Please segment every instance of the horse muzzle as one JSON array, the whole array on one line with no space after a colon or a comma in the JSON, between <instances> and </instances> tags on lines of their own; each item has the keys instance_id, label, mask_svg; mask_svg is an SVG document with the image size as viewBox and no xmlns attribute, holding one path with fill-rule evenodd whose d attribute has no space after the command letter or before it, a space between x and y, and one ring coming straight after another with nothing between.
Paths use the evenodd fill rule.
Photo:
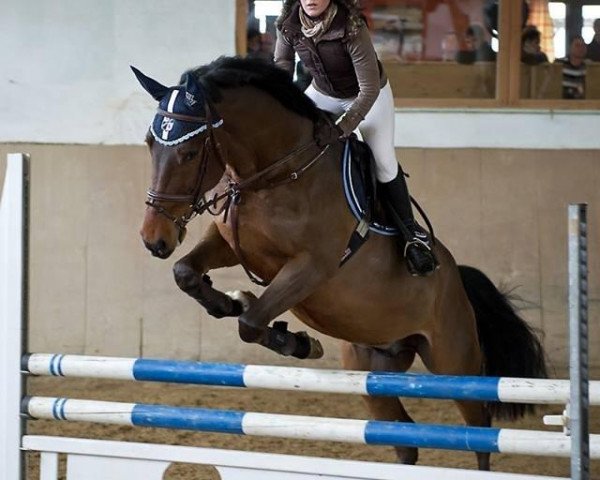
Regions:
<instances>
[{"instance_id":1,"label":"horse muzzle","mask_svg":"<svg viewBox=\"0 0 600 480\"><path fill-rule=\"evenodd\" d=\"M140 233L144 245L151 253L156 258L167 259L182 242L186 234L186 230L185 226L174 223L169 219L150 208L146 214Z\"/></svg>"}]
</instances>

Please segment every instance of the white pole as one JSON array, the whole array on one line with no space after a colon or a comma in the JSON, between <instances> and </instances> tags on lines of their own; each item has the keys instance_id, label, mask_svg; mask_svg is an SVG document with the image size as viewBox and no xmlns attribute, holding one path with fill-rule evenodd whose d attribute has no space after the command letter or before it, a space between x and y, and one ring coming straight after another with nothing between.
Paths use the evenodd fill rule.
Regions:
<instances>
[{"instance_id":1,"label":"white pole","mask_svg":"<svg viewBox=\"0 0 600 480\"><path fill-rule=\"evenodd\" d=\"M25 478L23 458L20 448L23 429L23 421L20 414L20 404L24 387L20 367L21 357L24 351L22 342L26 339L23 330L27 323L27 288L28 204L29 156L22 154L9 154L7 160L7 168L0 206L0 466L3 479L12 480Z\"/></svg>"}]
</instances>

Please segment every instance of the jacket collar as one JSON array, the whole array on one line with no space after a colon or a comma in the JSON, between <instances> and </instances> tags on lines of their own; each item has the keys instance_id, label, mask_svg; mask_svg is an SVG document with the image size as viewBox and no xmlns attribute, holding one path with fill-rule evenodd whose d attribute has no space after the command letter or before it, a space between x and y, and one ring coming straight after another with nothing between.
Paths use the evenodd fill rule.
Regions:
<instances>
[{"instance_id":1,"label":"jacket collar","mask_svg":"<svg viewBox=\"0 0 600 480\"><path fill-rule=\"evenodd\" d=\"M338 11L332 22L330 27L321 37L319 41L340 39L344 37L346 32L347 12L343 6L338 4ZM302 33L301 29L301 25L299 17L300 2L297 2L294 6L290 14L282 24L282 30L284 34L288 33L295 34Z\"/></svg>"}]
</instances>

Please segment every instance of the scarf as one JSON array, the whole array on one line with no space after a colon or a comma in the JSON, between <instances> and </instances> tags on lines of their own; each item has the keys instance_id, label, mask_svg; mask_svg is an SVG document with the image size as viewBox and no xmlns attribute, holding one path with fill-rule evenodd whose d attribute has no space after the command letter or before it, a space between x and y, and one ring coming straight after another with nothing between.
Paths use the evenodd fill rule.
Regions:
<instances>
[{"instance_id":1,"label":"scarf","mask_svg":"<svg viewBox=\"0 0 600 480\"><path fill-rule=\"evenodd\" d=\"M299 9L299 17L302 25L301 29L303 34L308 38L312 38L315 43L319 41L320 37L328 30L338 10L337 5L332 1L325 12L321 15L319 19L313 19L304 12L302 8Z\"/></svg>"}]
</instances>

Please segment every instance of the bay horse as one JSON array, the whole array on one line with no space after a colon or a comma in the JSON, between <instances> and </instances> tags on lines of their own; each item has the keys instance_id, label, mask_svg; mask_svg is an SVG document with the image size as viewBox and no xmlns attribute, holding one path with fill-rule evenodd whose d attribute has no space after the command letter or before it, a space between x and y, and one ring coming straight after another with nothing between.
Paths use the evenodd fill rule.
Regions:
<instances>
[{"instance_id":1,"label":"bay horse","mask_svg":"<svg viewBox=\"0 0 600 480\"><path fill-rule=\"evenodd\" d=\"M307 359L322 356L321 345L305 332L292 333L273 320L289 309L305 324L321 333L341 340L344 369L406 372L418 354L428 370L436 374L546 377L544 351L534 331L519 317L507 299L480 270L457 265L449 251L437 240L434 250L441 267L429 277L411 277L393 238L374 234L350 260L340 267L340 259L357 224L345 201L339 162L344 145L333 126L282 70L262 61L223 56L212 63L185 73L179 86L166 87L132 67L142 86L160 103L146 139L152 159L153 171L141 233L144 244L156 258L168 258L183 240L186 225L194 215L208 211L217 216L204 233L199 243L173 266L176 284L215 317L237 316L240 339L262 345L278 353ZM248 295L228 295L214 288L207 274L213 269L242 265L252 279L267 286L258 298ZM458 407L467 425L488 427L493 417L516 418L524 414L528 406L460 401ZM413 422L398 398L365 397L370 414L377 420ZM396 451L400 463L415 464L419 455L416 448L398 447ZM490 453L476 452L479 469L490 469Z\"/></svg>"}]
</instances>

